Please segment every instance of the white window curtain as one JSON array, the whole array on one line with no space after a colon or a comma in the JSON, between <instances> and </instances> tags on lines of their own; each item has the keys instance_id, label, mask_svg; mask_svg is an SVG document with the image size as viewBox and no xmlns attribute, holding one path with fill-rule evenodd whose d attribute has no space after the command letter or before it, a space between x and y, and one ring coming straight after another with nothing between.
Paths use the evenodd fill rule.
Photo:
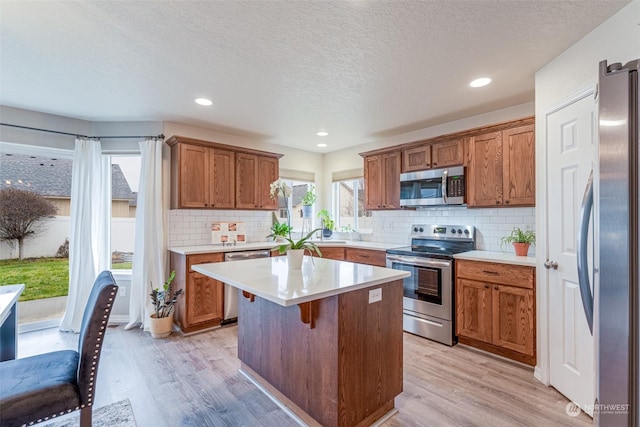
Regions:
<instances>
[{"instance_id":1,"label":"white window curtain","mask_svg":"<svg viewBox=\"0 0 640 427\"><path fill-rule=\"evenodd\" d=\"M162 192L162 160L163 140L158 137L140 142L141 160L141 166L136 216L136 232L134 246L133 264L129 316L129 322L124 329L129 329L139 324L144 330L149 330L149 316L151 308L149 295L151 291L151 283L154 288L162 286L165 278L166 251L164 233L164 218Z\"/></svg>"},{"instance_id":2,"label":"white window curtain","mask_svg":"<svg viewBox=\"0 0 640 427\"><path fill-rule=\"evenodd\" d=\"M80 332L82 316L94 282L99 272L106 268L104 252L104 246L108 240L107 231L107 208L105 194L108 189L102 172L103 164L100 140L77 138L75 142L75 149L73 158L72 175L69 252L69 290L66 310L60 325L60 330Z\"/></svg>"}]
</instances>

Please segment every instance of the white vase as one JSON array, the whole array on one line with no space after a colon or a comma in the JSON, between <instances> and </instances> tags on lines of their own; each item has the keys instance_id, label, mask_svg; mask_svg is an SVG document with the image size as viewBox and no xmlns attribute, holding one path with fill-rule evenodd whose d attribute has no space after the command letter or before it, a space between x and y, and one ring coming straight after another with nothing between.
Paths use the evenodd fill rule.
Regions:
<instances>
[{"instance_id":1,"label":"white vase","mask_svg":"<svg viewBox=\"0 0 640 427\"><path fill-rule=\"evenodd\" d=\"M155 313L151 315L150 322L150 331L153 338L164 338L170 335L172 331L173 323L173 314L167 317L161 318L156 318Z\"/></svg>"},{"instance_id":2,"label":"white vase","mask_svg":"<svg viewBox=\"0 0 640 427\"><path fill-rule=\"evenodd\" d=\"M302 208L302 214L303 218L311 218L313 213L313 206L311 205L303 205Z\"/></svg>"},{"instance_id":3,"label":"white vase","mask_svg":"<svg viewBox=\"0 0 640 427\"><path fill-rule=\"evenodd\" d=\"M301 270L303 261L304 253L304 249L300 249L292 250L292 249L287 252L287 261L289 270Z\"/></svg>"}]
</instances>

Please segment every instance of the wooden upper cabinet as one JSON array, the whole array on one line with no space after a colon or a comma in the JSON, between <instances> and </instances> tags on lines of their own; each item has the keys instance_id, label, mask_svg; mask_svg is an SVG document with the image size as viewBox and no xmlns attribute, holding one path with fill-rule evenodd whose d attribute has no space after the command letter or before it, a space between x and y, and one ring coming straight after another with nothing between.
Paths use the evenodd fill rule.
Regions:
<instances>
[{"instance_id":1,"label":"wooden upper cabinet","mask_svg":"<svg viewBox=\"0 0 640 427\"><path fill-rule=\"evenodd\" d=\"M231 151L218 149L210 149L210 161L211 165L210 169L209 190L209 207L228 209L227 208L235 208L235 153Z\"/></svg>"},{"instance_id":2,"label":"wooden upper cabinet","mask_svg":"<svg viewBox=\"0 0 640 427\"><path fill-rule=\"evenodd\" d=\"M467 178L467 203L469 207L521 206L535 206L535 146L534 125L530 124L481 135L470 138L469 145Z\"/></svg>"},{"instance_id":3,"label":"wooden upper cabinet","mask_svg":"<svg viewBox=\"0 0 640 427\"><path fill-rule=\"evenodd\" d=\"M440 168L452 166L458 166L463 164L463 140L456 140L432 144L431 149L431 168Z\"/></svg>"},{"instance_id":4,"label":"wooden upper cabinet","mask_svg":"<svg viewBox=\"0 0 640 427\"><path fill-rule=\"evenodd\" d=\"M277 199L271 199L270 194L270 184L279 178L279 163L277 158L258 156L258 182L257 186L258 190L257 198L260 209L276 210L278 206L277 203Z\"/></svg>"},{"instance_id":5,"label":"wooden upper cabinet","mask_svg":"<svg viewBox=\"0 0 640 427\"><path fill-rule=\"evenodd\" d=\"M464 157L463 146L463 139L427 144L406 148L402 150L403 159L402 166L402 173L406 172L419 171L427 169L462 165Z\"/></svg>"},{"instance_id":6,"label":"wooden upper cabinet","mask_svg":"<svg viewBox=\"0 0 640 427\"><path fill-rule=\"evenodd\" d=\"M208 207L209 200L210 164L209 149L201 146L196 146L180 144L172 147L172 169L174 169L173 164L175 161L175 169L178 174L174 173L173 178L179 189L179 191L172 192L171 208L199 208Z\"/></svg>"},{"instance_id":7,"label":"wooden upper cabinet","mask_svg":"<svg viewBox=\"0 0 640 427\"><path fill-rule=\"evenodd\" d=\"M209 208L232 209L276 209L276 204L269 196L269 184L277 179L279 171L279 159L282 155L254 150L241 149L237 147L182 137L174 136L166 140L171 149L171 209Z\"/></svg>"},{"instance_id":8,"label":"wooden upper cabinet","mask_svg":"<svg viewBox=\"0 0 640 427\"><path fill-rule=\"evenodd\" d=\"M401 155L400 150L372 155L364 158L365 200L365 209L369 210L400 209L400 187Z\"/></svg>"},{"instance_id":9,"label":"wooden upper cabinet","mask_svg":"<svg viewBox=\"0 0 640 427\"><path fill-rule=\"evenodd\" d=\"M277 209L277 201L270 198L270 184L278 178L278 159L274 158L244 153L237 153L236 158L236 208L241 209Z\"/></svg>"},{"instance_id":10,"label":"wooden upper cabinet","mask_svg":"<svg viewBox=\"0 0 640 427\"><path fill-rule=\"evenodd\" d=\"M415 147L402 149L403 158L402 166L402 173L423 170L431 168L431 146L427 144Z\"/></svg>"},{"instance_id":11,"label":"wooden upper cabinet","mask_svg":"<svg viewBox=\"0 0 640 427\"><path fill-rule=\"evenodd\" d=\"M502 132L492 132L487 134L475 136L470 139L469 146L471 160L467 172L467 203L469 207L490 207L501 206L503 203L503 169Z\"/></svg>"},{"instance_id":12,"label":"wooden upper cabinet","mask_svg":"<svg viewBox=\"0 0 640 427\"><path fill-rule=\"evenodd\" d=\"M535 148L534 125L527 125L503 131L503 146L504 150L503 161L503 174L504 204L511 206L535 206Z\"/></svg>"}]
</instances>

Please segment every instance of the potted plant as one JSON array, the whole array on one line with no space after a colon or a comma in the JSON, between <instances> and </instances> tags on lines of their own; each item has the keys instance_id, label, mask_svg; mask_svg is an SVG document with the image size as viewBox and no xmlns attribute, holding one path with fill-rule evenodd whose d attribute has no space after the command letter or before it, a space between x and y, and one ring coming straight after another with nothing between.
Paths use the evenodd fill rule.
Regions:
<instances>
[{"instance_id":1,"label":"potted plant","mask_svg":"<svg viewBox=\"0 0 640 427\"><path fill-rule=\"evenodd\" d=\"M309 255L313 256L314 252L321 256L323 255L317 245L309 240L313 234L320 230L320 228L313 230L305 236L295 242L291 237L292 236L285 237L286 243L279 246L277 248L280 254L287 254L288 265L290 270L301 270L303 258L305 251L309 251Z\"/></svg>"},{"instance_id":2,"label":"potted plant","mask_svg":"<svg viewBox=\"0 0 640 427\"><path fill-rule=\"evenodd\" d=\"M527 256L529 247L531 245L535 246L536 238L535 232L531 230L522 231L519 227L515 227L511 232L511 234L502 238L502 244L512 243L514 247L517 256Z\"/></svg>"},{"instance_id":3,"label":"potted plant","mask_svg":"<svg viewBox=\"0 0 640 427\"><path fill-rule=\"evenodd\" d=\"M288 224L284 223L277 222L272 225L271 230L271 234L267 236L273 238L277 242L284 242L286 237L290 235L291 228Z\"/></svg>"},{"instance_id":4,"label":"potted plant","mask_svg":"<svg viewBox=\"0 0 640 427\"><path fill-rule=\"evenodd\" d=\"M333 221L329 212L325 209L324 209L317 213L318 218L320 218L322 222L323 227L322 232L322 236L325 238L329 238L332 236L335 225L334 219Z\"/></svg>"},{"instance_id":5,"label":"potted plant","mask_svg":"<svg viewBox=\"0 0 640 427\"><path fill-rule=\"evenodd\" d=\"M307 191L302 198L303 207L302 208L303 218L310 218L312 214L312 205L316 202L317 198L315 191L315 186L312 184L308 184Z\"/></svg>"},{"instance_id":6,"label":"potted plant","mask_svg":"<svg viewBox=\"0 0 640 427\"><path fill-rule=\"evenodd\" d=\"M151 314L150 325L151 333L153 338L163 338L171 334L173 322L173 315L178 296L183 293L182 288L173 292L171 284L175 277L175 271L172 271L168 279L163 285L162 289L156 288L154 290L152 284L152 292L150 293L151 301L154 307L154 313Z\"/></svg>"}]
</instances>

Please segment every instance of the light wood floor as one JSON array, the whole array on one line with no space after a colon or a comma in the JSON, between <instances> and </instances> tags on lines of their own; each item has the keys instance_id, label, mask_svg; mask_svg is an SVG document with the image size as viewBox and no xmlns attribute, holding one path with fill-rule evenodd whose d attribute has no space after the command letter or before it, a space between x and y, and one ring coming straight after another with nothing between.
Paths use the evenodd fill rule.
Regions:
<instances>
[{"instance_id":1,"label":"light wood floor","mask_svg":"<svg viewBox=\"0 0 640 427\"><path fill-rule=\"evenodd\" d=\"M188 337L175 335L163 340L155 340L139 330L125 331L121 326L108 328L102 354L97 385L96 408L126 398L130 400L138 426L263 426L286 427L296 425L291 419L238 372L240 363L237 357L237 326L232 326ZM383 424L390 427L409 426L591 426L591 419L583 413L575 419L566 415L565 408L568 401L554 389L543 385L534 379L532 371L458 345L451 348L410 334L404 333L404 392L395 400L399 413ZM75 348L78 336L53 329L19 334L19 357L67 348Z\"/></svg>"}]
</instances>

